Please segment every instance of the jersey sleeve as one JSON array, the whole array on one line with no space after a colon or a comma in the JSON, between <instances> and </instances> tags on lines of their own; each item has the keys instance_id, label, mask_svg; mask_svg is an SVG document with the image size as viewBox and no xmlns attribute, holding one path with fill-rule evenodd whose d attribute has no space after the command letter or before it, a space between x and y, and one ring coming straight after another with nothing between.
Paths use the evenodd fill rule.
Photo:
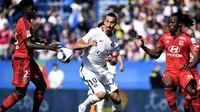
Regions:
<instances>
[{"instance_id":1,"label":"jersey sleeve","mask_svg":"<svg viewBox=\"0 0 200 112\"><path fill-rule=\"evenodd\" d=\"M162 35L159 40L157 46L158 49L162 49L163 50L165 48L164 41L163 42L164 35Z\"/></svg>"},{"instance_id":2,"label":"jersey sleeve","mask_svg":"<svg viewBox=\"0 0 200 112\"><path fill-rule=\"evenodd\" d=\"M191 40L187 42L189 42L190 50L192 52L199 52L200 48L199 50L200 45L196 43L195 37L194 39L193 37L189 39Z\"/></svg>"},{"instance_id":3,"label":"jersey sleeve","mask_svg":"<svg viewBox=\"0 0 200 112\"><path fill-rule=\"evenodd\" d=\"M114 42L110 44L114 44L115 48L113 50L111 55L114 57L118 55L119 53L120 48L118 40L116 38L115 42Z\"/></svg>"},{"instance_id":4,"label":"jersey sleeve","mask_svg":"<svg viewBox=\"0 0 200 112\"><path fill-rule=\"evenodd\" d=\"M22 31L22 34L24 38L28 38L32 36L32 28L31 30L32 27L30 23L27 22L29 21L22 19L21 19L20 23L21 21L21 25L22 29L21 27Z\"/></svg>"},{"instance_id":5,"label":"jersey sleeve","mask_svg":"<svg viewBox=\"0 0 200 112\"><path fill-rule=\"evenodd\" d=\"M91 29L85 36L81 38L81 40L83 43L87 43L88 44L92 39L92 37L94 37L96 30L95 29Z\"/></svg>"}]
</instances>

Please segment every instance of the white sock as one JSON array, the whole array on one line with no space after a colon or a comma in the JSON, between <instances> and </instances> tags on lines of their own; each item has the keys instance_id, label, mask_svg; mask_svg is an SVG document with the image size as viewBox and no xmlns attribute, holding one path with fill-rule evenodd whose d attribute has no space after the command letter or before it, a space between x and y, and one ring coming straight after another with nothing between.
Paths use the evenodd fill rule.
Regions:
<instances>
[{"instance_id":1,"label":"white sock","mask_svg":"<svg viewBox=\"0 0 200 112\"><path fill-rule=\"evenodd\" d=\"M119 104L114 104L113 102L112 111L113 112L122 112L122 107L121 103Z\"/></svg>"},{"instance_id":2,"label":"white sock","mask_svg":"<svg viewBox=\"0 0 200 112\"><path fill-rule=\"evenodd\" d=\"M102 112L103 110L105 99L102 100L96 103L97 107L97 112Z\"/></svg>"},{"instance_id":3,"label":"white sock","mask_svg":"<svg viewBox=\"0 0 200 112\"><path fill-rule=\"evenodd\" d=\"M94 94L93 95L89 95L88 97L83 103L85 106L90 105L99 101L101 100Z\"/></svg>"}]
</instances>

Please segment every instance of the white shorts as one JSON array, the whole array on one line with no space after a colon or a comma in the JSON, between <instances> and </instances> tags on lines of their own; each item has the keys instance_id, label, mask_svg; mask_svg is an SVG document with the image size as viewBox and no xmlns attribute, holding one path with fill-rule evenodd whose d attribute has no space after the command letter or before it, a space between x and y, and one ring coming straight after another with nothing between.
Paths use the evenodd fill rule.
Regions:
<instances>
[{"instance_id":1,"label":"white shorts","mask_svg":"<svg viewBox=\"0 0 200 112\"><path fill-rule=\"evenodd\" d=\"M84 83L88 86L89 90L88 91L88 95L93 94L95 94L99 92L108 92L106 93L110 94L119 88L118 87L118 86L115 80L114 79L114 75L109 72L110 71L105 72L105 74L100 74L96 72L93 72L89 70L82 66L80 68L80 75Z\"/></svg>"}]
</instances>

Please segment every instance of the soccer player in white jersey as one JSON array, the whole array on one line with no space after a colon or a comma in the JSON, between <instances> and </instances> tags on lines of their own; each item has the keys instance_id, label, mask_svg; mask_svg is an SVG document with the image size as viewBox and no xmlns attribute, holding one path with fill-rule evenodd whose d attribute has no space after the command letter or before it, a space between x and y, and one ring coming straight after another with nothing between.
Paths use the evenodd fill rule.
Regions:
<instances>
[{"instance_id":1,"label":"soccer player in white jersey","mask_svg":"<svg viewBox=\"0 0 200 112\"><path fill-rule=\"evenodd\" d=\"M95 104L92 105L90 111L91 112L96 112L97 109L97 112L102 112L103 110L104 104L105 106L108 99L106 99L108 98L104 99L100 101ZM112 73L113 77L115 77L116 71L116 65L111 65L109 61L107 61L107 66L110 73ZM119 54L117 58L117 62L118 61L120 65L119 69L121 72L124 71L124 65L122 56ZM100 28L104 25L104 22L100 22L97 27L101 27ZM110 56L105 59L108 60L109 60ZM112 60L112 57L111 58Z\"/></svg>"},{"instance_id":2,"label":"soccer player in white jersey","mask_svg":"<svg viewBox=\"0 0 200 112\"><path fill-rule=\"evenodd\" d=\"M120 96L119 95L118 86L114 79L113 75L109 71L107 67L107 63L105 62L109 61L111 65L115 65L117 61L117 57L119 53L119 45L118 40L113 34L113 30L115 26L117 23L117 16L113 13L108 13L105 18L104 23L104 25L100 28L96 28L92 29L80 40L74 45L74 49L76 50L80 50L84 49L84 51L82 57L82 64L80 68L80 75L85 84L89 87L89 93L88 97L84 102L79 105L79 112L86 112L86 108L87 106L95 103L105 98L107 94L108 94L111 99L113 103L112 111L115 112L121 112L122 109ZM111 55L113 57L108 59L110 60L106 60L106 58Z\"/></svg>"}]
</instances>

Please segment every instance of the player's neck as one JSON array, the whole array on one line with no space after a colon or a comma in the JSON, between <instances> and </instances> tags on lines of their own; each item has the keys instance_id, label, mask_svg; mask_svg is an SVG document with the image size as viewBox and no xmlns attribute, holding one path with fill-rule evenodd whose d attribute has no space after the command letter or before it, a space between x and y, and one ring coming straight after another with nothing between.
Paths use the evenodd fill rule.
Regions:
<instances>
[{"instance_id":1,"label":"player's neck","mask_svg":"<svg viewBox=\"0 0 200 112\"><path fill-rule=\"evenodd\" d=\"M24 13L22 17L30 21L31 19L26 15Z\"/></svg>"},{"instance_id":2,"label":"player's neck","mask_svg":"<svg viewBox=\"0 0 200 112\"><path fill-rule=\"evenodd\" d=\"M171 35L175 38L176 38L183 33L180 31L176 31L178 32L171 32Z\"/></svg>"},{"instance_id":3,"label":"player's neck","mask_svg":"<svg viewBox=\"0 0 200 112\"><path fill-rule=\"evenodd\" d=\"M113 36L113 32L108 32L105 27L102 26L101 28L104 33L109 37L112 37Z\"/></svg>"},{"instance_id":4,"label":"player's neck","mask_svg":"<svg viewBox=\"0 0 200 112\"><path fill-rule=\"evenodd\" d=\"M108 37L112 37L113 36L113 32L105 32L105 33Z\"/></svg>"}]
</instances>

